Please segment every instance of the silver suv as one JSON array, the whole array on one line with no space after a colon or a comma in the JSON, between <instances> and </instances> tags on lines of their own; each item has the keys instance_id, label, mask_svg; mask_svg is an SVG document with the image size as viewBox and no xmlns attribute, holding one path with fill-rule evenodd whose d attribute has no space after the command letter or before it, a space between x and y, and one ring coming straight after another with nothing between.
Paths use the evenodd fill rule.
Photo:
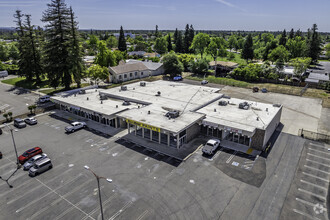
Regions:
<instances>
[{"instance_id":1,"label":"silver suv","mask_svg":"<svg viewBox=\"0 0 330 220\"><path fill-rule=\"evenodd\" d=\"M25 162L23 166L23 170L29 170L37 161L47 158L47 154L43 153L44 154L39 154L31 158L27 161Z\"/></svg>"},{"instance_id":2,"label":"silver suv","mask_svg":"<svg viewBox=\"0 0 330 220\"><path fill-rule=\"evenodd\" d=\"M50 159L48 158L46 158L36 162L33 167L31 167L29 171L29 175L33 177L48 170L52 168L52 164Z\"/></svg>"}]
</instances>

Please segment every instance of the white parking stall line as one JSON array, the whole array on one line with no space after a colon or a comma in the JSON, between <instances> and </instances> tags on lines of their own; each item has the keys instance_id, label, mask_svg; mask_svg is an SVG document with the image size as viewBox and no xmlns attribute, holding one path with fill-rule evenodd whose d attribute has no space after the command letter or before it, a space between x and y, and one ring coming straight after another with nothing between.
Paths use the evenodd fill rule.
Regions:
<instances>
[{"instance_id":1,"label":"white parking stall line","mask_svg":"<svg viewBox=\"0 0 330 220\"><path fill-rule=\"evenodd\" d=\"M317 204L312 203L302 199L298 198L296 198L296 201L298 201L302 203L313 207L317 205ZM327 209L323 207L321 208L322 210L327 212Z\"/></svg>"},{"instance_id":2,"label":"white parking stall line","mask_svg":"<svg viewBox=\"0 0 330 220\"><path fill-rule=\"evenodd\" d=\"M149 210L145 210L136 220L142 220L149 212Z\"/></svg>"},{"instance_id":3,"label":"white parking stall line","mask_svg":"<svg viewBox=\"0 0 330 220\"><path fill-rule=\"evenodd\" d=\"M27 185L29 185L29 181L30 183L33 179L32 178L28 180L17 186L14 186L15 190L16 190L21 187ZM0 198L6 195L7 195L7 194L12 192L12 190L8 190L4 192L5 193L0 194ZM2 184L1 182L0 187ZM4 181L3 183L5 183Z\"/></svg>"},{"instance_id":4,"label":"white parking stall line","mask_svg":"<svg viewBox=\"0 0 330 220\"><path fill-rule=\"evenodd\" d=\"M10 183L11 182L16 179L24 175L25 174L27 173L22 172L18 174L16 174L10 179ZM0 186L5 184L7 183L3 181L3 182L0 183ZM16 185L15 188L17 188Z\"/></svg>"},{"instance_id":5,"label":"white parking stall line","mask_svg":"<svg viewBox=\"0 0 330 220\"><path fill-rule=\"evenodd\" d=\"M330 155L330 153L328 152L323 151L314 149L309 147L308 149L312 151L318 152L323 154Z\"/></svg>"},{"instance_id":6,"label":"white parking stall line","mask_svg":"<svg viewBox=\"0 0 330 220\"><path fill-rule=\"evenodd\" d=\"M38 179L36 179L37 181L46 187L54 193L60 197L71 205L84 214L89 217L95 220L95 219L90 216L85 212L74 204L67 199L65 198L61 195L48 186L44 183Z\"/></svg>"},{"instance_id":7,"label":"white parking stall line","mask_svg":"<svg viewBox=\"0 0 330 220\"><path fill-rule=\"evenodd\" d=\"M23 210L36 202L38 202L40 200L53 193L52 191L50 192L49 192L41 197L38 198L32 201L28 201L30 202L26 205L22 207L17 210L16 209L16 213L18 213L22 211ZM55 191L74 181L80 177L82 175L77 175L77 176L69 181L66 182L62 185L54 189L54 191Z\"/></svg>"},{"instance_id":8,"label":"white parking stall line","mask_svg":"<svg viewBox=\"0 0 330 220\"><path fill-rule=\"evenodd\" d=\"M325 179L315 175L304 172L302 172L304 175L312 177L326 182L329 183L329 179Z\"/></svg>"},{"instance_id":9,"label":"white parking stall line","mask_svg":"<svg viewBox=\"0 0 330 220\"><path fill-rule=\"evenodd\" d=\"M103 206L104 206L118 196L116 195L118 194L113 194L113 195L108 198L110 199L107 199L103 204L102 202ZM96 208L89 213L88 215L90 216L94 214L94 213L100 209L98 206L97 208ZM85 216L82 220L86 220L88 217L89 216ZM56 220L58 219L53 219Z\"/></svg>"},{"instance_id":10,"label":"white parking stall line","mask_svg":"<svg viewBox=\"0 0 330 220\"><path fill-rule=\"evenodd\" d=\"M329 149L326 147L321 145L313 144L315 143L310 143L310 145L321 148L325 149Z\"/></svg>"},{"instance_id":11,"label":"white parking stall line","mask_svg":"<svg viewBox=\"0 0 330 220\"><path fill-rule=\"evenodd\" d=\"M316 164L317 164L327 167L329 167L330 169L330 165L322 163L319 162L314 160L307 159L305 160Z\"/></svg>"},{"instance_id":12,"label":"white parking stall line","mask_svg":"<svg viewBox=\"0 0 330 220\"><path fill-rule=\"evenodd\" d=\"M230 163L230 162L235 156L237 152L236 150L227 160L226 162L227 164Z\"/></svg>"},{"instance_id":13,"label":"white parking stall line","mask_svg":"<svg viewBox=\"0 0 330 220\"><path fill-rule=\"evenodd\" d=\"M318 184L311 183L307 181L301 179L300 182L310 185L323 190L327 191L328 189L322 186L316 185Z\"/></svg>"},{"instance_id":14,"label":"white parking stall line","mask_svg":"<svg viewBox=\"0 0 330 220\"><path fill-rule=\"evenodd\" d=\"M311 215L305 213L299 210L295 209L293 209L294 212L304 216L310 219L315 220L322 220L318 218Z\"/></svg>"},{"instance_id":15,"label":"white parking stall line","mask_svg":"<svg viewBox=\"0 0 330 220\"><path fill-rule=\"evenodd\" d=\"M209 159L209 161L213 161L214 160L220 155L222 151L221 152L222 148L220 148L213 157Z\"/></svg>"},{"instance_id":16,"label":"white parking stall line","mask_svg":"<svg viewBox=\"0 0 330 220\"><path fill-rule=\"evenodd\" d=\"M49 205L45 207L44 208L39 210L39 211L34 213L33 215L28 218L27 219L27 220L31 220L35 218L43 212L50 208L63 199L59 198L57 199ZM93 181L91 180L88 181L82 184L78 187L74 188L75 189L69 192L62 196L65 197L66 197L70 195L79 190L85 186L89 183ZM75 208L72 206L68 209L64 211L66 212L61 212L60 217L60 218L73 209ZM101 189L105 188L103 187L105 186L101 186ZM75 204L76 205L80 203Z\"/></svg>"},{"instance_id":17,"label":"white parking stall line","mask_svg":"<svg viewBox=\"0 0 330 220\"><path fill-rule=\"evenodd\" d=\"M42 187L42 185L36 185L36 186L32 188L28 191L27 191L24 193L19 195L21 196L15 197L16 198L7 202L8 205L18 200L19 200L29 193L33 192L35 190L40 187Z\"/></svg>"},{"instance_id":18,"label":"white parking stall line","mask_svg":"<svg viewBox=\"0 0 330 220\"><path fill-rule=\"evenodd\" d=\"M320 158L324 160L330 161L330 159L328 158L317 155L309 153L306 154L314 157Z\"/></svg>"},{"instance_id":19,"label":"white parking stall line","mask_svg":"<svg viewBox=\"0 0 330 220\"><path fill-rule=\"evenodd\" d=\"M321 170L317 168L316 168L306 165L303 166L306 167L310 169L315 170L319 172L320 172L330 175L330 172L328 172Z\"/></svg>"},{"instance_id":20,"label":"white parking stall line","mask_svg":"<svg viewBox=\"0 0 330 220\"><path fill-rule=\"evenodd\" d=\"M4 169L3 168L13 164L9 163L7 163L5 164L1 166L0 165L0 169Z\"/></svg>"},{"instance_id":21,"label":"white parking stall line","mask_svg":"<svg viewBox=\"0 0 330 220\"><path fill-rule=\"evenodd\" d=\"M109 219L109 220L113 220L117 217L128 208L133 204L133 201L130 201L128 202L117 212L110 218Z\"/></svg>"},{"instance_id":22,"label":"white parking stall line","mask_svg":"<svg viewBox=\"0 0 330 220\"><path fill-rule=\"evenodd\" d=\"M311 195L318 198L319 199L324 201L325 202L326 201L326 197L324 196L319 195L304 189L298 188L298 191Z\"/></svg>"}]
</instances>

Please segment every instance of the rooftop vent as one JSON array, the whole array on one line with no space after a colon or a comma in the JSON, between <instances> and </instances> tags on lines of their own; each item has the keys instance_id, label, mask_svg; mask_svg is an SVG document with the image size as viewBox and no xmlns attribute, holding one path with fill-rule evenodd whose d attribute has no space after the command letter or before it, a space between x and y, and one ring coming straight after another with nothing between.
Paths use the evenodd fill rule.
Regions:
<instances>
[{"instance_id":1,"label":"rooftop vent","mask_svg":"<svg viewBox=\"0 0 330 220\"><path fill-rule=\"evenodd\" d=\"M156 95L156 96L160 96L161 94L161 92L159 90Z\"/></svg>"},{"instance_id":2,"label":"rooftop vent","mask_svg":"<svg viewBox=\"0 0 330 220\"><path fill-rule=\"evenodd\" d=\"M128 90L127 89L127 86L121 86L121 90L124 91Z\"/></svg>"},{"instance_id":3,"label":"rooftop vent","mask_svg":"<svg viewBox=\"0 0 330 220\"><path fill-rule=\"evenodd\" d=\"M130 105L130 102L125 100L123 103L124 106L126 106Z\"/></svg>"},{"instance_id":4,"label":"rooftop vent","mask_svg":"<svg viewBox=\"0 0 330 220\"><path fill-rule=\"evenodd\" d=\"M145 85L146 87L146 82L140 82L140 86L144 87Z\"/></svg>"},{"instance_id":5,"label":"rooftop vent","mask_svg":"<svg viewBox=\"0 0 330 220\"><path fill-rule=\"evenodd\" d=\"M218 105L223 106L225 106L229 103L226 101L222 100L220 101L219 101Z\"/></svg>"},{"instance_id":6,"label":"rooftop vent","mask_svg":"<svg viewBox=\"0 0 330 220\"><path fill-rule=\"evenodd\" d=\"M177 110L173 111L170 111L165 114L165 116L171 119L171 118L175 118L179 117L179 111L175 111Z\"/></svg>"},{"instance_id":7,"label":"rooftop vent","mask_svg":"<svg viewBox=\"0 0 330 220\"><path fill-rule=\"evenodd\" d=\"M249 102L243 102L239 104L239 109L241 109L248 110L250 106L248 103Z\"/></svg>"}]
</instances>

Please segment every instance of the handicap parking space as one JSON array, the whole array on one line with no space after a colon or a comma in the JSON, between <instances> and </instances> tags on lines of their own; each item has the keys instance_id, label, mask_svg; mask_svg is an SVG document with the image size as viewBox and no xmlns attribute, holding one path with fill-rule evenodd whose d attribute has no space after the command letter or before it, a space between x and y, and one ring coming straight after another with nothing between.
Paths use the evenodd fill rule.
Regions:
<instances>
[{"instance_id":1,"label":"handicap parking space","mask_svg":"<svg viewBox=\"0 0 330 220\"><path fill-rule=\"evenodd\" d=\"M328 219L329 213L327 202L327 200L330 178L330 153L328 150L329 146L321 143L313 142L308 141L305 145L298 166L293 184L291 187L284 205L285 209L282 213L281 219L285 219L289 218L296 219L311 219L324 220Z\"/></svg>"}]
</instances>

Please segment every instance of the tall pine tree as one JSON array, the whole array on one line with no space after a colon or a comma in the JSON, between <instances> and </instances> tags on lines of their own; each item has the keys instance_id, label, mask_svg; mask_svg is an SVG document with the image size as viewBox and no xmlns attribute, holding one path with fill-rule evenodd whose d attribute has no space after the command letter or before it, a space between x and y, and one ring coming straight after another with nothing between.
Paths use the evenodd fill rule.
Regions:
<instances>
[{"instance_id":1,"label":"tall pine tree","mask_svg":"<svg viewBox=\"0 0 330 220\"><path fill-rule=\"evenodd\" d=\"M321 40L319 35L317 31L318 29L316 24L314 24L311 31L311 36L308 47L308 55L312 60L313 63L316 63L318 59L319 55L321 51Z\"/></svg>"},{"instance_id":2,"label":"tall pine tree","mask_svg":"<svg viewBox=\"0 0 330 220\"><path fill-rule=\"evenodd\" d=\"M172 45L171 36L169 32L167 40L167 48L168 52L172 51L173 50Z\"/></svg>"},{"instance_id":3,"label":"tall pine tree","mask_svg":"<svg viewBox=\"0 0 330 220\"><path fill-rule=\"evenodd\" d=\"M127 49L126 41L123 29L123 28L121 25L120 32L118 43L118 49L121 51L126 51Z\"/></svg>"},{"instance_id":4,"label":"tall pine tree","mask_svg":"<svg viewBox=\"0 0 330 220\"><path fill-rule=\"evenodd\" d=\"M159 37L158 26L157 24L156 26L155 33L155 37L158 38Z\"/></svg>"},{"instance_id":5,"label":"tall pine tree","mask_svg":"<svg viewBox=\"0 0 330 220\"><path fill-rule=\"evenodd\" d=\"M286 31L285 28L281 35L281 37L279 41L279 45L281 45L285 46L287 41L286 36Z\"/></svg>"},{"instance_id":6,"label":"tall pine tree","mask_svg":"<svg viewBox=\"0 0 330 220\"><path fill-rule=\"evenodd\" d=\"M181 31L178 31L178 34L177 39L175 43L176 44L175 51L177 53L182 53L183 50L182 46L183 47L182 43L183 45L182 39L182 35Z\"/></svg>"},{"instance_id":7,"label":"tall pine tree","mask_svg":"<svg viewBox=\"0 0 330 220\"><path fill-rule=\"evenodd\" d=\"M292 28L289 35L289 39L293 39L294 37L294 29Z\"/></svg>"},{"instance_id":8,"label":"tall pine tree","mask_svg":"<svg viewBox=\"0 0 330 220\"><path fill-rule=\"evenodd\" d=\"M85 69L84 63L82 58L83 56L82 50L80 47L79 35L78 30L78 24L75 20L75 16L71 6L70 9L70 17L71 37L69 58L70 62L71 65L70 70L73 76L74 80L77 84L77 87L80 88L81 86L81 81L84 69Z\"/></svg>"},{"instance_id":9,"label":"tall pine tree","mask_svg":"<svg viewBox=\"0 0 330 220\"><path fill-rule=\"evenodd\" d=\"M187 24L185 28L185 30L183 42L183 52L185 53L189 53L189 49L190 45L189 43L190 39L189 30L189 24Z\"/></svg>"},{"instance_id":10,"label":"tall pine tree","mask_svg":"<svg viewBox=\"0 0 330 220\"><path fill-rule=\"evenodd\" d=\"M178 29L176 28L174 35L174 39L173 39L175 44L176 44L178 35Z\"/></svg>"},{"instance_id":11,"label":"tall pine tree","mask_svg":"<svg viewBox=\"0 0 330 220\"><path fill-rule=\"evenodd\" d=\"M193 41L195 35L193 26L191 25L190 24L189 35L189 49ZM190 52L191 53L194 51L190 49L189 53Z\"/></svg>"},{"instance_id":12,"label":"tall pine tree","mask_svg":"<svg viewBox=\"0 0 330 220\"><path fill-rule=\"evenodd\" d=\"M243 47L242 54L242 58L248 60L246 61L251 60L254 58L253 44L253 40L251 34L249 34L246 39Z\"/></svg>"},{"instance_id":13,"label":"tall pine tree","mask_svg":"<svg viewBox=\"0 0 330 220\"><path fill-rule=\"evenodd\" d=\"M69 55L71 30L70 21L70 12L65 3L64 0L51 0L51 3L47 4L48 8L46 10L43 14L42 21L46 23L45 28L45 32L47 40L45 47L45 65L49 80L52 87L56 88L62 83L65 87L65 89L70 89L72 78L70 72L70 68Z\"/></svg>"}]
</instances>

